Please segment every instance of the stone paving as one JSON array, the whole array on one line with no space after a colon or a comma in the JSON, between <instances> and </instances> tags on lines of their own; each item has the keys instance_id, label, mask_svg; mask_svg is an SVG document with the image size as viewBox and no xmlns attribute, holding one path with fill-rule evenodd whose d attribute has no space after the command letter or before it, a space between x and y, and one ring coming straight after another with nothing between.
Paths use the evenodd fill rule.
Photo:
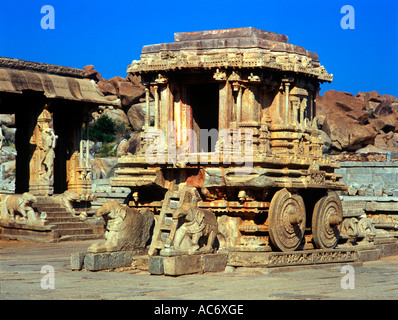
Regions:
<instances>
[{"instance_id":1,"label":"stone paving","mask_svg":"<svg viewBox=\"0 0 398 320\"><path fill-rule=\"evenodd\" d=\"M254 268L238 269L234 271L229 270L225 272L189 275L177 277L155 276L143 271L129 269L122 271L103 271L95 272L70 270L70 253L84 250L94 241L75 241L56 243L39 243L27 246L7 247L0 248L1 269L0 299L21 299L25 300L38 299L44 300L53 299L60 300L77 299L94 300L103 299L116 300L121 299L138 300L176 300L181 299L204 300L210 299L223 300L264 300L309 299L313 300L380 299L398 299L398 256L389 257L376 261L352 264L354 274L349 283L355 289L344 289L344 283L348 283L344 277L349 274L341 273L343 265L327 265L312 267L297 267L266 269ZM53 267L54 283L48 281L49 271L40 272L45 265Z\"/></svg>"}]
</instances>

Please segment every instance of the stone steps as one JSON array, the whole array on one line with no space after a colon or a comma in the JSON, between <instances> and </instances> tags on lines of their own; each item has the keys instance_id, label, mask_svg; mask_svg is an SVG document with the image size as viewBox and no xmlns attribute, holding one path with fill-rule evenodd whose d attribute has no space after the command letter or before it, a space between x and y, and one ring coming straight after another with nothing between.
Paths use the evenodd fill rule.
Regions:
<instances>
[{"instance_id":1,"label":"stone steps","mask_svg":"<svg viewBox=\"0 0 398 320\"><path fill-rule=\"evenodd\" d=\"M81 220L80 218L75 216L62 206L58 199L55 197L39 197L37 202L34 206L38 212L46 212L46 225L51 225L55 226L54 231L54 237L61 241L70 240L84 240L102 238L104 234L98 224L91 224Z\"/></svg>"}]
</instances>

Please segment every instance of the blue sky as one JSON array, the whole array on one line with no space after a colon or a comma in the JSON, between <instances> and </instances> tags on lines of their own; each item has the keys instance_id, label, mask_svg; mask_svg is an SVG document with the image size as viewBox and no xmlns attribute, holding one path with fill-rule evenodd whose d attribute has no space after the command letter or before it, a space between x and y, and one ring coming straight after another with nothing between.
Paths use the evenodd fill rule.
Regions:
<instances>
[{"instance_id":1,"label":"blue sky","mask_svg":"<svg viewBox=\"0 0 398 320\"><path fill-rule=\"evenodd\" d=\"M91 63L107 79L117 75L126 77L126 70L131 61L139 58L142 46L148 44L172 42L174 33L179 32L244 27L253 27L287 35L291 43L318 53L322 64L334 77L333 84L323 84L321 94L326 90L336 90L350 92L356 95L358 91L370 91L375 90L382 94L398 95L398 0L343 0L322 1L318 0L285 0L281 1L255 0L238 1L234 0L207 0L185 1L176 0L126 1L121 0L103 1L18 0L8 1L1 0L0 13L0 56L9 57L81 68ZM351 5L355 10L355 29L341 29L340 22L344 15L340 11L343 5ZM55 29L42 29L40 23L44 15L40 12L43 5L52 5L55 11Z\"/></svg>"}]
</instances>

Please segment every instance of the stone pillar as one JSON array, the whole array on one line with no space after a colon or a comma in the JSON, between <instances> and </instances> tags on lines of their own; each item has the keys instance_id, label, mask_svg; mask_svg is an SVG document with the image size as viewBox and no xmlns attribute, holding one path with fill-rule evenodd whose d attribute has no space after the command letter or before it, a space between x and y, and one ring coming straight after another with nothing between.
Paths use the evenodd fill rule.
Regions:
<instances>
[{"instance_id":1,"label":"stone pillar","mask_svg":"<svg viewBox=\"0 0 398 320\"><path fill-rule=\"evenodd\" d=\"M155 85L154 88L154 94L155 104L155 108L154 113L155 111L154 120L154 125L156 129L159 128L159 115L160 105L159 98L158 85Z\"/></svg>"},{"instance_id":2,"label":"stone pillar","mask_svg":"<svg viewBox=\"0 0 398 320\"><path fill-rule=\"evenodd\" d=\"M84 141L80 130L84 130L78 126L76 128L76 137L78 137L78 141L75 140L75 150L67 163L67 170L68 190L74 191L79 194L91 194L92 190L91 171L90 161L89 156L89 144L88 127L86 122L85 126L87 131L86 135L86 139Z\"/></svg>"},{"instance_id":3,"label":"stone pillar","mask_svg":"<svg viewBox=\"0 0 398 320\"><path fill-rule=\"evenodd\" d=\"M241 122L242 116L242 102L243 90L241 85L240 84L237 99L237 107L236 114L237 112L236 119L237 125L239 126Z\"/></svg>"},{"instance_id":4,"label":"stone pillar","mask_svg":"<svg viewBox=\"0 0 398 320\"><path fill-rule=\"evenodd\" d=\"M29 164L30 171L29 190L34 195L53 195L54 169L55 148L57 137L53 131L52 122L52 114L45 108L39 116L38 116L36 125L33 131L33 134L30 140L30 144L35 147Z\"/></svg>"},{"instance_id":5,"label":"stone pillar","mask_svg":"<svg viewBox=\"0 0 398 320\"><path fill-rule=\"evenodd\" d=\"M145 128L148 128L150 125L150 92L149 88L145 88L145 93L146 105L145 122Z\"/></svg>"},{"instance_id":6,"label":"stone pillar","mask_svg":"<svg viewBox=\"0 0 398 320\"><path fill-rule=\"evenodd\" d=\"M289 124L289 118L290 100L289 96L290 88L290 84L289 82L285 82L285 103L284 114L284 118L285 124Z\"/></svg>"},{"instance_id":7,"label":"stone pillar","mask_svg":"<svg viewBox=\"0 0 398 320\"><path fill-rule=\"evenodd\" d=\"M2 148L3 142L5 138L2 132L1 126L1 122L0 125L0 153Z\"/></svg>"}]
</instances>

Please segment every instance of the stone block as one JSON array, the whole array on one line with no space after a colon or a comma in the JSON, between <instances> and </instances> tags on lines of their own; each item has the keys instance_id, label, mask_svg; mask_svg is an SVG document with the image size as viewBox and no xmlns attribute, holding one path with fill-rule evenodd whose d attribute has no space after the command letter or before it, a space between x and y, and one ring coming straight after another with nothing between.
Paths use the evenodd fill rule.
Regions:
<instances>
[{"instance_id":1,"label":"stone block","mask_svg":"<svg viewBox=\"0 0 398 320\"><path fill-rule=\"evenodd\" d=\"M83 266L84 262L84 258L86 254L82 252L71 253L70 261L71 269L74 270L81 270Z\"/></svg>"},{"instance_id":2,"label":"stone block","mask_svg":"<svg viewBox=\"0 0 398 320\"><path fill-rule=\"evenodd\" d=\"M140 255L142 256L137 256L135 260L135 265L137 269L142 270L148 271L149 269L149 259L148 255Z\"/></svg>"},{"instance_id":3,"label":"stone block","mask_svg":"<svg viewBox=\"0 0 398 320\"><path fill-rule=\"evenodd\" d=\"M201 255L183 255L179 256L163 257L164 274L167 275L175 276L187 274L198 273L202 272Z\"/></svg>"},{"instance_id":4,"label":"stone block","mask_svg":"<svg viewBox=\"0 0 398 320\"><path fill-rule=\"evenodd\" d=\"M358 251L358 255L359 259L361 262L372 261L377 260L381 258L381 250L379 249L374 249L372 250L362 250Z\"/></svg>"},{"instance_id":5,"label":"stone block","mask_svg":"<svg viewBox=\"0 0 398 320\"><path fill-rule=\"evenodd\" d=\"M177 276L187 274L210 272L219 272L225 270L228 258L228 254L223 254L218 254L187 255L167 256L149 256L149 272L156 275L163 274L171 276Z\"/></svg>"},{"instance_id":6,"label":"stone block","mask_svg":"<svg viewBox=\"0 0 398 320\"><path fill-rule=\"evenodd\" d=\"M228 258L228 254L207 254L202 256L202 261L203 271L206 272L215 272L224 271L227 263Z\"/></svg>"},{"instance_id":7,"label":"stone block","mask_svg":"<svg viewBox=\"0 0 398 320\"><path fill-rule=\"evenodd\" d=\"M164 274L163 259L165 257L159 256L149 256L148 263L148 270L150 274L159 275L160 275Z\"/></svg>"},{"instance_id":8,"label":"stone block","mask_svg":"<svg viewBox=\"0 0 398 320\"><path fill-rule=\"evenodd\" d=\"M384 257L396 255L398 254L398 243L387 243L381 245L381 257Z\"/></svg>"},{"instance_id":9,"label":"stone block","mask_svg":"<svg viewBox=\"0 0 398 320\"><path fill-rule=\"evenodd\" d=\"M131 266L132 261L134 257L134 252L125 251L127 252L98 253L89 253L85 255L84 262L84 269L91 271L97 271L101 270L112 269L122 267L127 267Z\"/></svg>"},{"instance_id":10,"label":"stone block","mask_svg":"<svg viewBox=\"0 0 398 320\"><path fill-rule=\"evenodd\" d=\"M374 190L374 195L377 196L383 196L383 188L381 187L376 187Z\"/></svg>"}]
</instances>

